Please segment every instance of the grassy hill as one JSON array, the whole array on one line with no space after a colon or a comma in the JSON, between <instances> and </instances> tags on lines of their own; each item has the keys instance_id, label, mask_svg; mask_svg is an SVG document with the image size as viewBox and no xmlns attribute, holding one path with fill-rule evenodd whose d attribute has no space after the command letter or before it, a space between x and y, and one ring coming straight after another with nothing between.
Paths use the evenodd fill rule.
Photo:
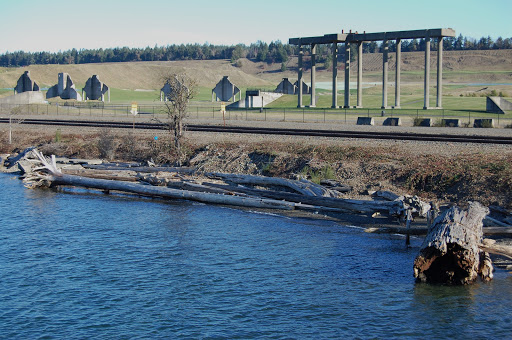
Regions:
<instances>
[{"instance_id":1,"label":"grassy hill","mask_svg":"<svg viewBox=\"0 0 512 340\"><path fill-rule=\"evenodd\" d=\"M281 72L281 64L270 64L243 59L239 63L239 67L235 67L227 60L112 63L68 65L33 65L21 68L0 68L0 89L12 88L21 74L28 69L31 73L31 77L43 88L57 84L57 73L68 72L75 83L77 89L81 89L90 76L97 74L101 80L111 88L113 101L128 102L132 100L153 101L158 97L159 90L162 86L162 75L174 72L185 72L198 82L200 92L197 99L206 101L211 98L211 89L226 74L233 83L243 90L251 87L273 89L285 77L295 80L297 76L297 58L293 57L286 63L287 71ZM502 84L512 84L512 50L489 50L487 51L444 51L443 75L446 95L459 96L478 92L485 88L485 83ZM423 86L424 52L403 52L402 57L402 77L403 89L411 85L411 94L415 93ZM382 53L363 55L363 82L382 82ZM317 82L331 82L332 70L326 70L321 63L317 67ZM512 97L512 85L496 85L491 87ZM432 52L431 65L432 74L431 83L435 85L436 60L437 52ZM389 65L389 81L394 81L395 54L391 53L391 59ZM306 55L305 60L306 70L304 74L305 81L309 83L310 75L309 63L310 57ZM357 61L352 63L352 81L356 81ZM339 82L343 81L343 64L339 63ZM366 89L365 92L375 92L376 96L380 91L377 86L372 89ZM10 90L0 90L0 96L12 94Z\"/></svg>"}]
</instances>

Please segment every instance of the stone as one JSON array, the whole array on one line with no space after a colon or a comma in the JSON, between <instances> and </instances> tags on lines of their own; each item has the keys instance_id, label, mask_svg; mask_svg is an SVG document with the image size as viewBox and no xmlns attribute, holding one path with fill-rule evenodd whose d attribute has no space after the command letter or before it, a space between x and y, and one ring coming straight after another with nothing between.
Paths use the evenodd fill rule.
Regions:
<instances>
[{"instance_id":1,"label":"stone","mask_svg":"<svg viewBox=\"0 0 512 340\"><path fill-rule=\"evenodd\" d=\"M86 81L85 87L82 90L83 98L86 100L99 100L104 101L104 94L107 93L109 94L109 98L108 100L110 103L110 97L109 87L99 80L99 77L96 75L94 75Z\"/></svg>"},{"instance_id":2,"label":"stone","mask_svg":"<svg viewBox=\"0 0 512 340\"><path fill-rule=\"evenodd\" d=\"M39 87L36 82L31 79L30 75L30 71L25 71L20 77L17 82L17 86L13 89L15 94L20 93L32 91L40 91Z\"/></svg>"},{"instance_id":3,"label":"stone","mask_svg":"<svg viewBox=\"0 0 512 340\"><path fill-rule=\"evenodd\" d=\"M60 97L62 99L74 99L78 101L82 101L81 95L77 92L74 84L70 77L67 73L59 73L58 78L58 83L50 88L47 92L46 97L48 99L56 97Z\"/></svg>"}]
</instances>

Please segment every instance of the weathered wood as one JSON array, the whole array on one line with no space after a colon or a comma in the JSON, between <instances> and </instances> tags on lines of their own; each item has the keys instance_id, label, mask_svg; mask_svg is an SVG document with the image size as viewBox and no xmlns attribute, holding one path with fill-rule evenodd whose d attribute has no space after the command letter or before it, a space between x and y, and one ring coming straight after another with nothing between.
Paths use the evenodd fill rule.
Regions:
<instances>
[{"instance_id":1,"label":"weathered wood","mask_svg":"<svg viewBox=\"0 0 512 340\"><path fill-rule=\"evenodd\" d=\"M17 156L7 158L4 162L4 166L8 169L9 169L15 165L16 165L18 161L25 157L28 153L35 149L35 147L29 147L24 150L16 155Z\"/></svg>"},{"instance_id":2,"label":"weathered wood","mask_svg":"<svg viewBox=\"0 0 512 340\"><path fill-rule=\"evenodd\" d=\"M512 225L502 222L496 219L489 216L486 216L483 221L484 226L491 226L489 227L498 226L508 228L512 228Z\"/></svg>"},{"instance_id":3,"label":"weathered wood","mask_svg":"<svg viewBox=\"0 0 512 340\"><path fill-rule=\"evenodd\" d=\"M300 181L281 178L250 175L215 173L207 173L206 175L210 177L219 178L237 184L267 186L280 186L288 188L296 192L306 196L335 197L337 197L337 194L315 183L305 180L300 180Z\"/></svg>"},{"instance_id":4,"label":"weathered wood","mask_svg":"<svg viewBox=\"0 0 512 340\"><path fill-rule=\"evenodd\" d=\"M139 172L151 173L162 172L174 172L178 173L191 174L195 172L197 168L187 167L159 167L137 166L129 167L110 165L90 165L84 164L83 167L87 169L110 170L117 170L115 171L124 170L129 170Z\"/></svg>"},{"instance_id":5,"label":"weathered wood","mask_svg":"<svg viewBox=\"0 0 512 340\"><path fill-rule=\"evenodd\" d=\"M463 210L457 207L453 207L437 217L429 231L414 262L414 277L419 281L431 283L454 284L468 284L474 282L479 275L484 281L492 280L492 265L486 260L487 254L479 250L479 245L482 241L483 236L482 227L482 221L489 211L480 204L472 202L467 210Z\"/></svg>"},{"instance_id":6,"label":"weathered wood","mask_svg":"<svg viewBox=\"0 0 512 340\"><path fill-rule=\"evenodd\" d=\"M203 185L230 191L265 197L280 200L284 200L292 202L301 203L317 206L329 207L343 210L347 212L357 213L372 214L376 212L380 212L389 215L399 215L402 211L402 207L401 202L375 201L359 200L325 197L318 197L301 195L301 194L270 190L254 189L244 187L202 182Z\"/></svg>"},{"instance_id":7,"label":"weathered wood","mask_svg":"<svg viewBox=\"0 0 512 340\"><path fill-rule=\"evenodd\" d=\"M488 239L484 239L480 245L479 246L479 247L482 251L498 255L504 256L508 258L512 259L512 246L501 245L496 243L496 240Z\"/></svg>"}]
</instances>

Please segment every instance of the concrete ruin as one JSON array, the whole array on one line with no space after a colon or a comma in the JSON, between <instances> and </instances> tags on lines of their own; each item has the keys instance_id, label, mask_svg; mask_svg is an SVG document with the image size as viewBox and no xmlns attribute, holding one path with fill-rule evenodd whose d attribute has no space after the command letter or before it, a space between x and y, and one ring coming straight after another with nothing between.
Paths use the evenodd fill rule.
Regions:
<instances>
[{"instance_id":1,"label":"concrete ruin","mask_svg":"<svg viewBox=\"0 0 512 340\"><path fill-rule=\"evenodd\" d=\"M279 93L293 95L297 93L297 89L296 85L292 84L289 80L288 78L283 78L283 80L279 83L274 92L277 93Z\"/></svg>"},{"instance_id":2,"label":"concrete ruin","mask_svg":"<svg viewBox=\"0 0 512 340\"><path fill-rule=\"evenodd\" d=\"M507 110L508 111L512 111L512 103L509 101L501 97L487 97L486 106L486 112L490 113L505 114Z\"/></svg>"},{"instance_id":3,"label":"concrete ruin","mask_svg":"<svg viewBox=\"0 0 512 340\"><path fill-rule=\"evenodd\" d=\"M99 80L99 78L97 75L93 75L92 77L88 79L86 83L84 88L82 88L82 97L86 100L98 100L105 101L104 95L108 92L108 102L110 102L110 91L109 87Z\"/></svg>"},{"instance_id":4,"label":"concrete ruin","mask_svg":"<svg viewBox=\"0 0 512 340\"><path fill-rule=\"evenodd\" d=\"M34 104L44 104L45 100L42 91L25 91L25 92L5 97L0 98L0 105L13 105Z\"/></svg>"},{"instance_id":5,"label":"concrete ruin","mask_svg":"<svg viewBox=\"0 0 512 340\"><path fill-rule=\"evenodd\" d=\"M36 82L31 79L30 75L30 71L25 71L20 77L17 82L17 84L15 88L14 89L14 94L20 94L24 92L39 91L40 89Z\"/></svg>"},{"instance_id":6,"label":"concrete ruin","mask_svg":"<svg viewBox=\"0 0 512 340\"><path fill-rule=\"evenodd\" d=\"M224 76L221 81L218 82L215 87L212 91L212 101L236 101L236 95L239 94L239 100L241 100L241 92L239 88L232 83L228 78L228 76Z\"/></svg>"},{"instance_id":7,"label":"concrete ruin","mask_svg":"<svg viewBox=\"0 0 512 340\"><path fill-rule=\"evenodd\" d=\"M50 88L47 92L46 99L54 98L55 97L59 97L62 99L74 99L78 101L82 101L81 95L77 92L74 84L70 77L67 73L58 73L58 83Z\"/></svg>"},{"instance_id":8,"label":"concrete ruin","mask_svg":"<svg viewBox=\"0 0 512 340\"><path fill-rule=\"evenodd\" d=\"M169 98L171 94L171 87L169 83L170 82L166 82L162 88L160 90L160 101L168 101Z\"/></svg>"},{"instance_id":9,"label":"concrete ruin","mask_svg":"<svg viewBox=\"0 0 512 340\"><path fill-rule=\"evenodd\" d=\"M302 83L303 75L303 64L304 46L311 45L311 107L316 106L315 88L316 84L316 58L317 44L331 44L333 60L332 101L332 108L338 108L337 97L338 92L337 81L338 43L344 43L345 67L345 89L344 108L350 108L350 55L350 44L356 44L358 49L357 92L357 101L356 108L362 107L362 87L363 43L373 41L382 41L383 53L382 109L389 108L388 101L388 78L389 54L389 41L396 41L395 103L393 108L400 108L400 97L401 49L401 42L405 39L425 39L424 99L424 109L429 109L430 85L430 51L431 39L437 39L438 46L437 57L437 83L436 108L442 108L442 77L443 37L455 37L455 30L447 28L371 33L361 33L356 32L328 34L323 36L291 38L288 43L299 46L298 65L298 81ZM304 94L300 86L298 98L298 107L304 107L302 95Z\"/></svg>"},{"instance_id":10,"label":"concrete ruin","mask_svg":"<svg viewBox=\"0 0 512 340\"><path fill-rule=\"evenodd\" d=\"M282 93L259 91L261 90L246 90L246 96L245 100L241 100L233 103L227 106L228 109L249 108L262 108L281 97L283 95Z\"/></svg>"}]
</instances>

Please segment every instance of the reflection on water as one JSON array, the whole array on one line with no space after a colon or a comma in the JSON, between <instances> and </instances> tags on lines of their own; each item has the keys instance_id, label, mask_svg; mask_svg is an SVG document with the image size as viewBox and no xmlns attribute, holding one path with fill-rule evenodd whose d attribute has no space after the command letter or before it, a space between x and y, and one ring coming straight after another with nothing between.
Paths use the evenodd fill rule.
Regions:
<instances>
[{"instance_id":1,"label":"reflection on water","mask_svg":"<svg viewBox=\"0 0 512 340\"><path fill-rule=\"evenodd\" d=\"M288 218L222 207L186 202L173 202L109 195L81 190L52 191L24 189L19 181L0 174L0 208L4 223L0 231L0 250L2 282L0 286L0 333L7 338L32 338L45 337L68 338L198 338L209 337L232 338L336 338L344 337L377 338L403 337L426 338L507 337L512 331L509 311L512 307L511 280L507 273L497 271L494 282L466 287L450 287L415 284L412 275L412 263L422 240L412 239L412 248L404 248L404 239L398 236L367 234L356 228L348 228L329 221Z\"/></svg>"}]
</instances>

